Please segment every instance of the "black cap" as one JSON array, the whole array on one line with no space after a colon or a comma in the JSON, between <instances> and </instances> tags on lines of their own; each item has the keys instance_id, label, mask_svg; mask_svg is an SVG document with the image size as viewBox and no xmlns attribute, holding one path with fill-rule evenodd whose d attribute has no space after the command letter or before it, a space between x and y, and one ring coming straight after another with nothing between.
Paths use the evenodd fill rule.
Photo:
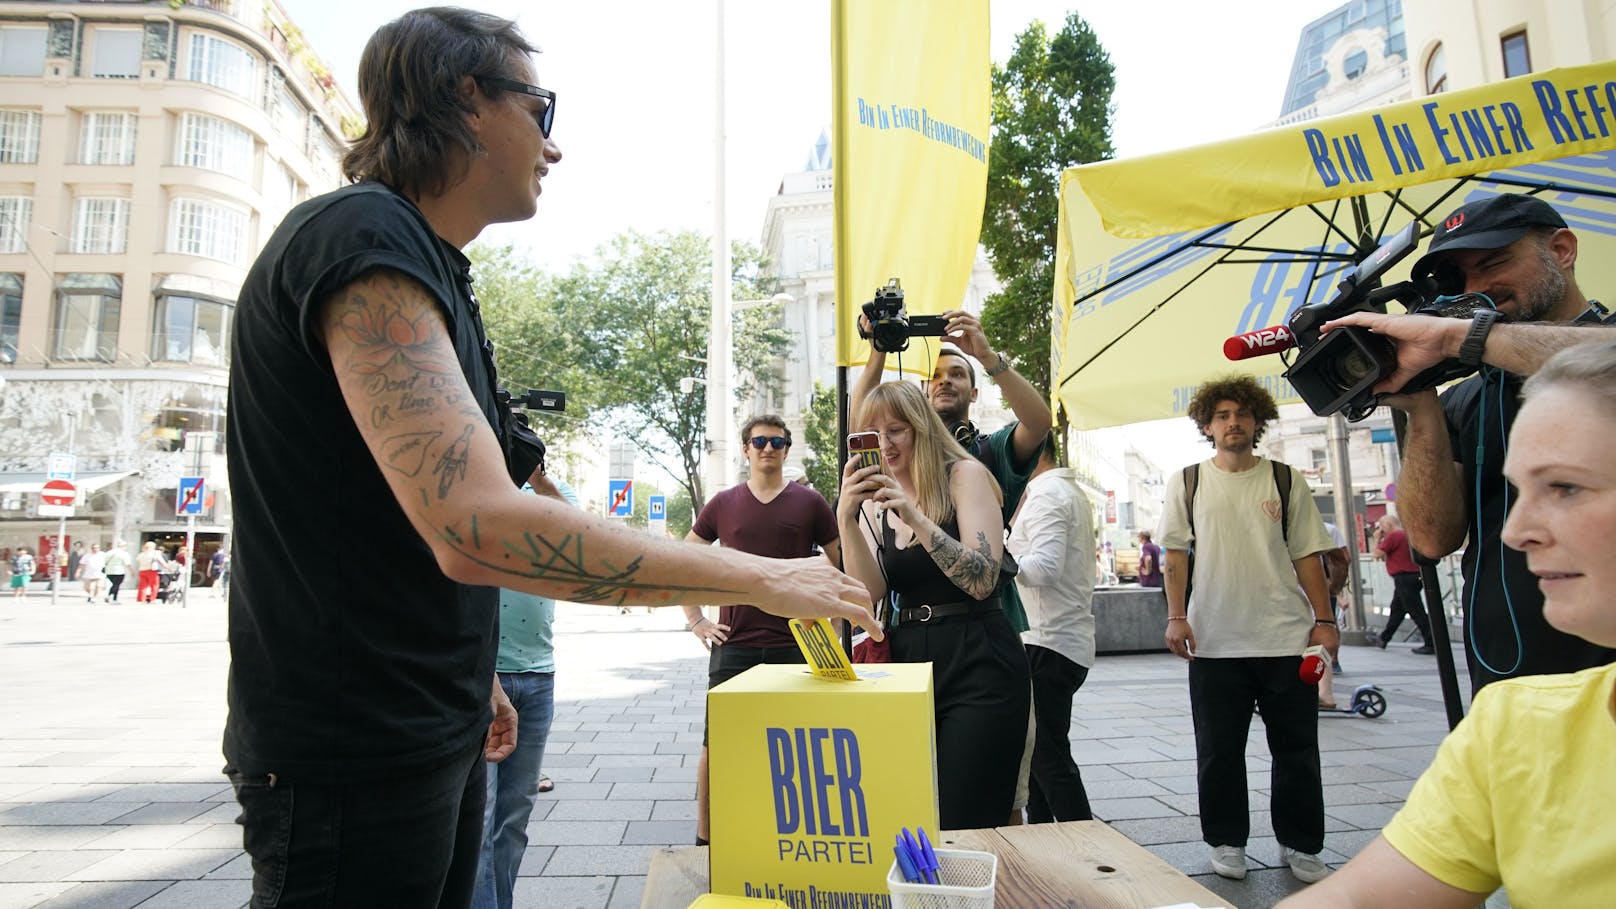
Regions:
<instances>
[{"instance_id":1,"label":"black cap","mask_svg":"<svg viewBox=\"0 0 1616 909\"><path fill-rule=\"evenodd\" d=\"M1412 270L1413 277L1420 278L1432 274L1436 264L1435 259L1444 253L1457 250L1492 250L1507 246L1524 236L1533 227L1567 228L1565 220L1553 207L1535 196L1517 193L1505 193L1458 207L1435 228L1426 254L1415 263Z\"/></svg>"}]
</instances>

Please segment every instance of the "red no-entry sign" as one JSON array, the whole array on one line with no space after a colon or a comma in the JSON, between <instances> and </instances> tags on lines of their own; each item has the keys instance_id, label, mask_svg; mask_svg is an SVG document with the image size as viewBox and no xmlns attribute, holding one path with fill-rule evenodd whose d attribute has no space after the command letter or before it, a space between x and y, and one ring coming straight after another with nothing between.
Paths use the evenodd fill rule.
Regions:
<instances>
[{"instance_id":1,"label":"red no-entry sign","mask_svg":"<svg viewBox=\"0 0 1616 909\"><path fill-rule=\"evenodd\" d=\"M41 499L44 504L63 506L69 506L73 504L76 498L77 491L72 482L60 479L52 479L45 482L41 491Z\"/></svg>"}]
</instances>

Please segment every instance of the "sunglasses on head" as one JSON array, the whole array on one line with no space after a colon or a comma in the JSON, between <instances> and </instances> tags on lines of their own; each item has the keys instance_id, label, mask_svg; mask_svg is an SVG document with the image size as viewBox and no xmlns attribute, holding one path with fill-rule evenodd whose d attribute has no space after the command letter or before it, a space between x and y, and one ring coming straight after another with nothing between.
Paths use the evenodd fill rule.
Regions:
<instances>
[{"instance_id":1,"label":"sunglasses on head","mask_svg":"<svg viewBox=\"0 0 1616 909\"><path fill-rule=\"evenodd\" d=\"M757 436L750 438L749 443L755 449L760 451L770 446L776 450L780 450L790 446L790 441L784 437L772 437Z\"/></svg>"}]
</instances>

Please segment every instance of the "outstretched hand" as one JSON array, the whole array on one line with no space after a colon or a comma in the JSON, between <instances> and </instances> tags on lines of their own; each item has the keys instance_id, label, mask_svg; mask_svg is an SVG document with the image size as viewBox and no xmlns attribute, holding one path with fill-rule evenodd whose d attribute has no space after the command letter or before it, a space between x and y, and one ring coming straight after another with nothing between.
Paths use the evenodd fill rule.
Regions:
<instances>
[{"instance_id":1,"label":"outstretched hand","mask_svg":"<svg viewBox=\"0 0 1616 909\"><path fill-rule=\"evenodd\" d=\"M1411 314L1395 315L1364 312L1355 312L1325 323L1320 330L1324 335L1341 327L1356 326L1391 339L1396 352L1396 368L1392 374L1375 385L1372 390L1378 394L1391 394L1402 389L1419 374L1445 360L1455 356L1470 326L1469 321Z\"/></svg>"},{"instance_id":2,"label":"outstretched hand","mask_svg":"<svg viewBox=\"0 0 1616 909\"><path fill-rule=\"evenodd\" d=\"M867 588L859 581L831 565L823 556L817 556L778 561L784 570L771 572L766 588L754 605L766 613L788 618L826 618L847 620L862 628L878 641L884 639L884 630L870 610L871 597Z\"/></svg>"}]
</instances>

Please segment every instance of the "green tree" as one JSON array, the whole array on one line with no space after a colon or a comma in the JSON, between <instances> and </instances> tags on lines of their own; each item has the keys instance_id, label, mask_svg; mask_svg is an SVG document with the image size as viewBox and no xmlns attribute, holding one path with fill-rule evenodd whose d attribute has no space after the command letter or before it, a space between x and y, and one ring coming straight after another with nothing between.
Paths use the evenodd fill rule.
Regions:
<instances>
[{"instance_id":1,"label":"green tree","mask_svg":"<svg viewBox=\"0 0 1616 909\"><path fill-rule=\"evenodd\" d=\"M476 244L469 248L476 292L488 336L494 343L501 384L517 396L531 389L558 390L568 394L566 412L532 411L529 420L546 444L555 447L581 436L595 415L597 376L580 365L588 360L586 336L570 329L586 313L567 308L571 302L552 293L549 279L510 245L494 247Z\"/></svg>"},{"instance_id":2,"label":"green tree","mask_svg":"<svg viewBox=\"0 0 1616 909\"><path fill-rule=\"evenodd\" d=\"M839 492L840 474L838 467L839 441L837 431L837 406L835 390L815 380L804 428L804 440L810 450L803 460L807 481L829 501L834 501Z\"/></svg>"},{"instance_id":3,"label":"green tree","mask_svg":"<svg viewBox=\"0 0 1616 909\"><path fill-rule=\"evenodd\" d=\"M986 334L1011 354L1020 372L1038 388L1049 389L1050 321L1061 172L1070 166L1106 159L1114 154L1110 139L1114 69L1095 33L1075 11L1051 41L1042 22L1036 20L1016 38L1013 52L1004 66L994 65L992 72L992 145L981 239L995 271L1005 283L1002 291L985 300L982 320Z\"/></svg>"},{"instance_id":4,"label":"green tree","mask_svg":"<svg viewBox=\"0 0 1616 909\"><path fill-rule=\"evenodd\" d=\"M680 481L690 502L698 509L712 491L702 489L700 466L705 440L705 397L680 391L681 378L705 379L710 305L710 239L694 232L620 235L596 253L595 261L576 264L569 273L548 283L554 312L567 315L569 330L578 336L573 352L585 373L594 409L608 418L617 434L632 441L643 456ZM732 326L736 362L756 365L751 382L779 383L768 368L784 349L787 335L778 329L778 306L771 320L766 312L744 311ZM768 295L760 275L762 259L755 247L737 243L732 249L733 299L752 299Z\"/></svg>"}]
</instances>

